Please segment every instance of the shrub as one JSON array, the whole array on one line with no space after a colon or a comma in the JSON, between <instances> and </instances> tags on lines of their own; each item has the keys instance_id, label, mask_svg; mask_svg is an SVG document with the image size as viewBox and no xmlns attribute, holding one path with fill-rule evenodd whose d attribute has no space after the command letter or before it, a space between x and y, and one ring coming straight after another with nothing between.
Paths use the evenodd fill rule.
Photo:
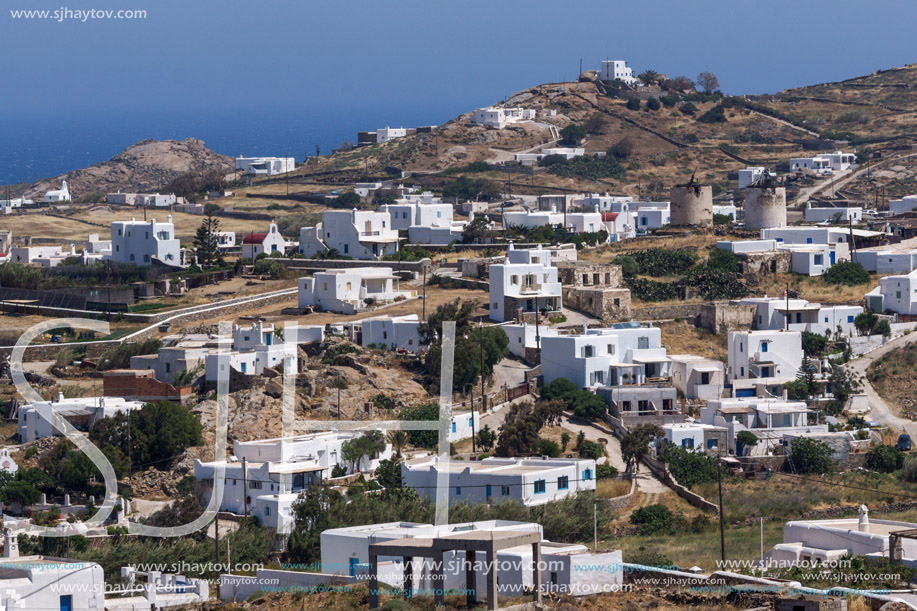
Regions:
<instances>
[{"instance_id":1,"label":"shrub","mask_svg":"<svg viewBox=\"0 0 917 611\"><path fill-rule=\"evenodd\" d=\"M719 105L712 108L698 117L699 122L711 124L727 122L723 107Z\"/></svg>"},{"instance_id":2,"label":"shrub","mask_svg":"<svg viewBox=\"0 0 917 611\"><path fill-rule=\"evenodd\" d=\"M578 449L578 453L582 458L596 460L597 460L606 454L604 448L601 444L587 440L582 443Z\"/></svg>"},{"instance_id":3,"label":"shrub","mask_svg":"<svg viewBox=\"0 0 917 611\"><path fill-rule=\"evenodd\" d=\"M649 535L661 533L675 533L676 516L669 508L659 503L638 508L631 515L630 519L631 523L637 526L641 535Z\"/></svg>"},{"instance_id":4,"label":"shrub","mask_svg":"<svg viewBox=\"0 0 917 611\"><path fill-rule=\"evenodd\" d=\"M731 273L739 273L741 270L741 260L734 254L721 248L714 248L710 253L708 257L707 264L709 268Z\"/></svg>"},{"instance_id":5,"label":"shrub","mask_svg":"<svg viewBox=\"0 0 917 611\"><path fill-rule=\"evenodd\" d=\"M561 447L554 441L541 438L538 443L538 454L541 456L547 456L553 458L561 457Z\"/></svg>"},{"instance_id":6,"label":"shrub","mask_svg":"<svg viewBox=\"0 0 917 611\"><path fill-rule=\"evenodd\" d=\"M587 133L597 135L602 134L606 131L608 124L608 119L603 113L595 112L588 118L584 124L584 127Z\"/></svg>"},{"instance_id":7,"label":"shrub","mask_svg":"<svg viewBox=\"0 0 917 611\"><path fill-rule=\"evenodd\" d=\"M827 347L827 339L825 336L807 331L802 331L802 345L806 354L810 356L818 356L822 355Z\"/></svg>"},{"instance_id":8,"label":"shrub","mask_svg":"<svg viewBox=\"0 0 917 611\"><path fill-rule=\"evenodd\" d=\"M879 445L867 451L866 464L867 468L883 473L890 473L899 469L903 466L905 454L895 446L887 445Z\"/></svg>"},{"instance_id":9,"label":"shrub","mask_svg":"<svg viewBox=\"0 0 917 611\"><path fill-rule=\"evenodd\" d=\"M607 149L606 154L611 156L619 160L625 160L630 157L633 149L633 142L627 138L622 139Z\"/></svg>"},{"instance_id":10,"label":"shrub","mask_svg":"<svg viewBox=\"0 0 917 611\"><path fill-rule=\"evenodd\" d=\"M796 473L811 474L823 474L832 471L834 467L831 448L824 441L802 437L794 440L792 444L792 451L790 455L788 464Z\"/></svg>"},{"instance_id":11,"label":"shrub","mask_svg":"<svg viewBox=\"0 0 917 611\"><path fill-rule=\"evenodd\" d=\"M606 463L596 465L596 479L603 479L615 477L619 475L619 470L615 467Z\"/></svg>"},{"instance_id":12,"label":"shrub","mask_svg":"<svg viewBox=\"0 0 917 611\"><path fill-rule=\"evenodd\" d=\"M629 97L626 102L626 108L633 111L640 110L641 102L639 98L635 97Z\"/></svg>"},{"instance_id":13,"label":"shrub","mask_svg":"<svg viewBox=\"0 0 917 611\"><path fill-rule=\"evenodd\" d=\"M696 106L691 102L687 102L679 108L680 112L686 115L694 115L697 110Z\"/></svg>"},{"instance_id":14,"label":"shrub","mask_svg":"<svg viewBox=\"0 0 917 611\"><path fill-rule=\"evenodd\" d=\"M560 131L561 139L561 144L569 146L576 145L587 136L587 129L581 125L572 124L565 127Z\"/></svg>"},{"instance_id":15,"label":"shrub","mask_svg":"<svg viewBox=\"0 0 917 611\"><path fill-rule=\"evenodd\" d=\"M860 263L844 261L836 263L829 268L822 276L825 282L832 284L841 284L849 286L855 286L865 284L869 282L870 276Z\"/></svg>"},{"instance_id":16,"label":"shrub","mask_svg":"<svg viewBox=\"0 0 917 611\"><path fill-rule=\"evenodd\" d=\"M562 163L558 163L550 167L549 172L562 177L591 179L614 178L619 179L624 176L625 170L615 158L610 156L590 156L575 157Z\"/></svg>"},{"instance_id":17,"label":"shrub","mask_svg":"<svg viewBox=\"0 0 917 611\"><path fill-rule=\"evenodd\" d=\"M917 456L911 456L904 461L902 469L901 478L905 481L913 483L917 483Z\"/></svg>"},{"instance_id":18,"label":"shrub","mask_svg":"<svg viewBox=\"0 0 917 611\"><path fill-rule=\"evenodd\" d=\"M703 452L689 450L667 442L662 448L660 456L668 465L671 472L676 481L689 488L699 484L717 481L717 459Z\"/></svg>"},{"instance_id":19,"label":"shrub","mask_svg":"<svg viewBox=\"0 0 917 611\"><path fill-rule=\"evenodd\" d=\"M661 97L660 101L664 107L670 108L674 107L678 101L678 97L672 94L668 94Z\"/></svg>"},{"instance_id":20,"label":"shrub","mask_svg":"<svg viewBox=\"0 0 917 611\"><path fill-rule=\"evenodd\" d=\"M655 111L659 110L661 105L659 100L654 97L649 97L646 101L646 109L651 111Z\"/></svg>"},{"instance_id":21,"label":"shrub","mask_svg":"<svg viewBox=\"0 0 917 611\"><path fill-rule=\"evenodd\" d=\"M281 279L289 276L289 271L281 262L267 258L261 258L256 260L253 266L253 274L261 276L266 276L272 279Z\"/></svg>"}]
</instances>

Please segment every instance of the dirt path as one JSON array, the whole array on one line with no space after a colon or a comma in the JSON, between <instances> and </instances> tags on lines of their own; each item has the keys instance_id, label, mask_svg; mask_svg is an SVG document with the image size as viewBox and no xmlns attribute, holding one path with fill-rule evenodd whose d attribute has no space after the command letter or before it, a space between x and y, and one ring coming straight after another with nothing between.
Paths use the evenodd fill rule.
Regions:
<instances>
[{"instance_id":1,"label":"dirt path","mask_svg":"<svg viewBox=\"0 0 917 611\"><path fill-rule=\"evenodd\" d=\"M917 341L917 334L912 334L895 339L855 360L850 361L846 366L848 370L863 378L863 392L867 395L870 408L869 419L875 420L884 425L903 430L910 435L913 439L917 439L917 422L905 419L895 415L892 409L878 393L866 377L866 372L869 366L879 358L890 351Z\"/></svg>"}]
</instances>

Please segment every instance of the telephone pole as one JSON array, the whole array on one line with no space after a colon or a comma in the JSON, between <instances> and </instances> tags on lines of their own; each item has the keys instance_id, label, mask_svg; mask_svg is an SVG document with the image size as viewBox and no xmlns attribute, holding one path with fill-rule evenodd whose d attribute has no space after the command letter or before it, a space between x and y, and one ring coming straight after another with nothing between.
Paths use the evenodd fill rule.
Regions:
<instances>
[{"instance_id":1,"label":"telephone pole","mask_svg":"<svg viewBox=\"0 0 917 611\"><path fill-rule=\"evenodd\" d=\"M242 462L243 488L244 516L247 520L248 516L248 503L247 480L247 461L245 457L243 457Z\"/></svg>"},{"instance_id":2,"label":"telephone pole","mask_svg":"<svg viewBox=\"0 0 917 611\"><path fill-rule=\"evenodd\" d=\"M722 493L722 487L721 464L720 459L717 455L717 474L718 482L719 504L719 520L720 532L721 554L721 560L724 568L726 559L724 527L724 515Z\"/></svg>"}]
</instances>

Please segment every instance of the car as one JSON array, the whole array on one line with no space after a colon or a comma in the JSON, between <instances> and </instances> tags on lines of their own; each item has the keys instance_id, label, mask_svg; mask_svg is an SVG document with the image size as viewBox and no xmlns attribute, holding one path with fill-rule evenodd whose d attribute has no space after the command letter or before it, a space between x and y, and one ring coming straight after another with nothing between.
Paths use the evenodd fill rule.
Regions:
<instances>
[{"instance_id":1,"label":"car","mask_svg":"<svg viewBox=\"0 0 917 611\"><path fill-rule=\"evenodd\" d=\"M896 445L898 449L906 452L912 450L912 442L910 436L907 434L903 434L899 436Z\"/></svg>"},{"instance_id":2,"label":"car","mask_svg":"<svg viewBox=\"0 0 917 611\"><path fill-rule=\"evenodd\" d=\"M866 426L871 429L878 428L882 425L878 421L874 420L869 420L865 422Z\"/></svg>"}]
</instances>

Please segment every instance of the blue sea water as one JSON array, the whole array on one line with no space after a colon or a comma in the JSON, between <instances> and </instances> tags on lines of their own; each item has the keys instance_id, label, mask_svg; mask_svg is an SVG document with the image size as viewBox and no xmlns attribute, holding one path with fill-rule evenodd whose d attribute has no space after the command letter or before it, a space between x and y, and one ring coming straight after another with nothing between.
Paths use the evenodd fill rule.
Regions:
<instances>
[{"instance_id":1,"label":"blue sea water","mask_svg":"<svg viewBox=\"0 0 917 611\"><path fill-rule=\"evenodd\" d=\"M3 112L0 118L0 184L13 184L51 177L107 160L139 140L199 138L211 149L228 156L246 155L293 156L301 163L305 154L314 156L316 143L325 155L346 140L356 143L357 132L386 126L399 127L440 124L467 110L462 104L456 102L434 106L394 104L368 100L365 105L358 102L331 108L301 107L189 110L88 110L61 112L30 110Z\"/></svg>"}]
</instances>

